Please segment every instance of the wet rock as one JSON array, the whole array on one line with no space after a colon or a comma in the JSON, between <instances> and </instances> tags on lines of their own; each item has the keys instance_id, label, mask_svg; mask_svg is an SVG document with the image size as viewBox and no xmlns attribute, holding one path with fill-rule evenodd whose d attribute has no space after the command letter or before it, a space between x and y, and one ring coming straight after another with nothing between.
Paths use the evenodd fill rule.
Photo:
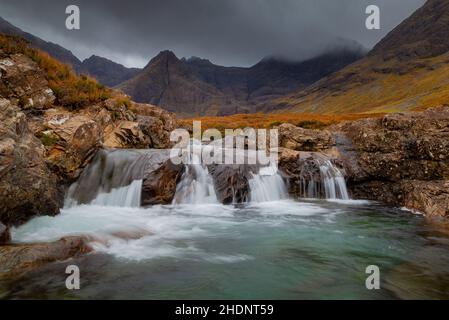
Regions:
<instances>
[{"instance_id":1,"label":"wet rock","mask_svg":"<svg viewBox=\"0 0 449 320\"><path fill-rule=\"evenodd\" d=\"M258 168L254 165L221 165L212 165L208 166L209 173L212 175L218 201L224 204L243 203L250 200L250 191L249 180L252 178L253 172L258 172Z\"/></svg>"},{"instance_id":2,"label":"wet rock","mask_svg":"<svg viewBox=\"0 0 449 320\"><path fill-rule=\"evenodd\" d=\"M10 233L9 228L0 222L0 245L3 245L8 243L11 241L11 237Z\"/></svg>"},{"instance_id":3,"label":"wet rock","mask_svg":"<svg viewBox=\"0 0 449 320\"><path fill-rule=\"evenodd\" d=\"M449 108L434 108L423 112L417 112L387 115L382 118L361 120L343 123L329 128L338 137L343 134L344 139L337 138L338 148L347 173L348 185L354 195L359 198L378 200L396 206L406 206L411 209L420 211L430 216L438 216L447 215L447 181L449 177L449 125Z\"/></svg>"},{"instance_id":4,"label":"wet rock","mask_svg":"<svg viewBox=\"0 0 449 320\"><path fill-rule=\"evenodd\" d=\"M48 167L45 160L45 149L40 140L35 137L28 127L25 114L21 112L19 108L6 99L0 99L0 221L7 224L17 224L27 221L31 216L44 214L53 215L58 214L63 198L62 192L58 189L57 178Z\"/></svg>"},{"instance_id":5,"label":"wet rock","mask_svg":"<svg viewBox=\"0 0 449 320\"><path fill-rule=\"evenodd\" d=\"M289 192L293 196L301 198L306 198L325 197L325 191L321 174L321 165L327 161L329 161L340 170L343 170L342 164L339 159L335 158L335 155L318 152L300 152L284 148L280 148L279 161L279 169L285 179L287 180Z\"/></svg>"},{"instance_id":6,"label":"wet rock","mask_svg":"<svg viewBox=\"0 0 449 320\"><path fill-rule=\"evenodd\" d=\"M29 244L20 244L0 246L0 278L9 278L17 276L46 264L57 261L62 261L88 253L93 250L88 244L89 239L85 237L66 237L54 242Z\"/></svg>"},{"instance_id":7,"label":"wet rock","mask_svg":"<svg viewBox=\"0 0 449 320\"><path fill-rule=\"evenodd\" d=\"M288 123L285 123L279 126L279 146L282 147L298 151L321 151L329 149L335 145L335 141L330 132L326 130L313 130L300 128Z\"/></svg>"},{"instance_id":8,"label":"wet rock","mask_svg":"<svg viewBox=\"0 0 449 320\"><path fill-rule=\"evenodd\" d=\"M449 181L407 181L402 183L402 188L404 195L403 204L407 208L426 213L427 216L435 217L439 216L440 217L449 216Z\"/></svg>"},{"instance_id":9,"label":"wet rock","mask_svg":"<svg viewBox=\"0 0 449 320\"><path fill-rule=\"evenodd\" d=\"M142 188L141 202L142 206L161 204L171 204L175 196L177 184L179 181L184 171L184 165L176 165L171 162L169 159L156 169L153 167L145 171Z\"/></svg>"}]
</instances>

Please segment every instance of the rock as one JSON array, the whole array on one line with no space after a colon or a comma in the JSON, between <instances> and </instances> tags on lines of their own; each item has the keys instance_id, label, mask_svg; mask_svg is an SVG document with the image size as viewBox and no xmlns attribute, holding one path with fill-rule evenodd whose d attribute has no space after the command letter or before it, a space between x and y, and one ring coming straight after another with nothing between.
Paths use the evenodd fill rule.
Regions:
<instances>
[{"instance_id":1,"label":"rock","mask_svg":"<svg viewBox=\"0 0 449 320\"><path fill-rule=\"evenodd\" d=\"M156 169L153 167L146 171L144 175L142 190L141 201L142 206L161 204L171 204L175 196L177 184L184 171L184 164L176 165L171 162L171 160L166 160L161 166Z\"/></svg>"},{"instance_id":2,"label":"rock","mask_svg":"<svg viewBox=\"0 0 449 320\"><path fill-rule=\"evenodd\" d=\"M336 155L332 153L310 152L300 152L284 148L280 148L279 163L279 169L283 176L288 182L288 188L290 194L300 198L311 198L320 197L324 198L326 196L321 173L321 166L327 161L329 161L341 171L343 170L341 161L334 156Z\"/></svg>"},{"instance_id":3,"label":"rock","mask_svg":"<svg viewBox=\"0 0 449 320\"><path fill-rule=\"evenodd\" d=\"M449 181L406 181L402 183L402 188L404 195L403 203L405 207L414 210L425 213L427 216L434 217L445 217L449 216Z\"/></svg>"},{"instance_id":4,"label":"rock","mask_svg":"<svg viewBox=\"0 0 449 320\"><path fill-rule=\"evenodd\" d=\"M0 96L7 98L18 104L25 109L34 109L40 110L48 108L54 103L55 99L53 91L49 88L45 73L40 69L36 63L26 56L21 54L9 55L4 55L0 50Z\"/></svg>"},{"instance_id":5,"label":"rock","mask_svg":"<svg viewBox=\"0 0 449 320\"><path fill-rule=\"evenodd\" d=\"M212 165L208 166L209 173L212 175L218 201L224 204L242 203L250 201L250 190L249 181L252 177L253 172L258 172L257 166L253 165L227 165L222 164L218 165Z\"/></svg>"},{"instance_id":6,"label":"rock","mask_svg":"<svg viewBox=\"0 0 449 320\"><path fill-rule=\"evenodd\" d=\"M9 228L4 225L0 222L0 245L3 245L8 243L11 241L11 237L10 233Z\"/></svg>"},{"instance_id":7,"label":"rock","mask_svg":"<svg viewBox=\"0 0 449 320\"><path fill-rule=\"evenodd\" d=\"M334 132L340 152L340 157L344 164L347 174L348 187L356 197L381 201L396 206L405 206L411 209L418 210L430 216L436 216L447 215L447 185L445 181L449 180L449 112L449 107L432 109L422 112L418 112L386 115L382 118L366 119L338 124L328 129Z\"/></svg>"},{"instance_id":8,"label":"rock","mask_svg":"<svg viewBox=\"0 0 449 320\"><path fill-rule=\"evenodd\" d=\"M138 122L122 121L117 124L112 125L110 129L106 133L105 140L103 146L110 148L149 148L152 144L150 137L142 132L141 128Z\"/></svg>"},{"instance_id":9,"label":"rock","mask_svg":"<svg viewBox=\"0 0 449 320\"><path fill-rule=\"evenodd\" d=\"M174 144L170 141L170 133L177 128L178 124L175 115L161 108L147 104L132 103L130 108L138 117L138 121L141 127L142 131L150 137L152 142L152 147L160 149L169 148Z\"/></svg>"},{"instance_id":10,"label":"rock","mask_svg":"<svg viewBox=\"0 0 449 320\"><path fill-rule=\"evenodd\" d=\"M282 147L298 151L323 151L331 148L335 145L335 141L332 136L330 132L326 130L313 130L300 128L288 123L285 123L279 126L279 146Z\"/></svg>"},{"instance_id":11,"label":"rock","mask_svg":"<svg viewBox=\"0 0 449 320\"><path fill-rule=\"evenodd\" d=\"M66 237L54 242L29 244L20 244L0 246L0 279L9 279L20 275L26 272L52 262L58 261L62 261L88 253L94 250L88 245L89 238L78 236L76 237Z\"/></svg>"},{"instance_id":12,"label":"rock","mask_svg":"<svg viewBox=\"0 0 449 320\"><path fill-rule=\"evenodd\" d=\"M45 123L46 131L40 133L41 140L45 145L47 149L47 159L63 181L67 180L72 181L78 177L83 169L89 162L102 145L103 131L98 122L93 120L93 117L87 114L73 113L66 111L57 111L46 113Z\"/></svg>"},{"instance_id":13,"label":"rock","mask_svg":"<svg viewBox=\"0 0 449 320\"><path fill-rule=\"evenodd\" d=\"M19 108L6 99L0 99L0 221L8 225L23 223L33 216L42 214L53 215L58 213L63 201L63 195L57 184L57 178L47 166L44 155L45 149L41 142L33 134L28 127L25 114L20 112Z\"/></svg>"}]
</instances>

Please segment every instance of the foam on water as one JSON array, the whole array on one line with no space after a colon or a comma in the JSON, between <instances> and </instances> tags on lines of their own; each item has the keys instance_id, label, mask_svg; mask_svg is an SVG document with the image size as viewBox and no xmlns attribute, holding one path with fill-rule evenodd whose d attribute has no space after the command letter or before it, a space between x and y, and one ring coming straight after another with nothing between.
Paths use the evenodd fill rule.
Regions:
<instances>
[{"instance_id":1,"label":"foam on water","mask_svg":"<svg viewBox=\"0 0 449 320\"><path fill-rule=\"evenodd\" d=\"M287 222L294 217L320 215L331 212L314 204L301 203L288 200L250 205L242 208L214 204L155 206L148 208L133 208L91 205L84 205L62 210L60 215L53 217L44 216L36 218L22 226L12 230L13 241L20 243L53 241L65 236L76 235L91 235L93 248L98 252L103 252L121 258L132 260L144 260L165 257L182 257L194 259L203 259L211 262L222 263L231 263L251 258L243 255L237 251L231 254L217 252L212 255L195 244L202 239L213 238L222 232L235 239L238 235L235 228L250 226L255 228L259 225L271 225L275 227ZM281 221L276 217L283 216Z\"/></svg>"}]
</instances>

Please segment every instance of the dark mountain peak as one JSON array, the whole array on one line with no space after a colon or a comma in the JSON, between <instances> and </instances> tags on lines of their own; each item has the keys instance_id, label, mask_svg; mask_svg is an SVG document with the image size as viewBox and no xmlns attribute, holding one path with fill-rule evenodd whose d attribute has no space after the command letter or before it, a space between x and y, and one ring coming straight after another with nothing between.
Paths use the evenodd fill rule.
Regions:
<instances>
[{"instance_id":1,"label":"dark mountain peak","mask_svg":"<svg viewBox=\"0 0 449 320\"><path fill-rule=\"evenodd\" d=\"M449 51L449 38L447 34L449 27L449 1L445 0L428 0L424 5L392 31L375 46L369 55L371 56L380 55L385 59L398 58L402 60L431 57L439 55Z\"/></svg>"},{"instance_id":2,"label":"dark mountain peak","mask_svg":"<svg viewBox=\"0 0 449 320\"><path fill-rule=\"evenodd\" d=\"M152 68L157 65L163 65L174 64L180 62L180 61L177 57L173 51L167 50L165 50L160 52L160 53L150 60L150 61L144 69L145 70L149 69L147 68Z\"/></svg>"},{"instance_id":3,"label":"dark mountain peak","mask_svg":"<svg viewBox=\"0 0 449 320\"><path fill-rule=\"evenodd\" d=\"M107 86L113 87L135 76L140 70L136 68L127 68L120 64L114 62L106 58L95 55L92 56L84 60L80 66L79 71L82 73L88 74L94 77L101 83Z\"/></svg>"},{"instance_id":4,"label":"dark mountain peak","mask_svg":"<svg viewBox=\"0 0 449 320\"><path fill-rule=\"evenodd\" d=\"M124 66L111 60L104 57L99 56L95 55L93 55L83 61L83 65L92 64L102 64L100 63L106 64L110 64L112 65L124 67Z\"/></svg>"}]
</instances>

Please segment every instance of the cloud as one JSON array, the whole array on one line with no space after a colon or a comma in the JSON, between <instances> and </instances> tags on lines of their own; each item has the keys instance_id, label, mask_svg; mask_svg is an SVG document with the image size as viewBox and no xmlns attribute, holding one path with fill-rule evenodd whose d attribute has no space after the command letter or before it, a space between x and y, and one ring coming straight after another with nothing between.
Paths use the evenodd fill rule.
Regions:
<instances>
[{"instance_id":1,"label":"cloud","mask_svg":"<svg viewBox=\"0 0 449 320\"><path fill-rule=\"evenodd\" d=\"M15 25L46 40L55 42L69 49L82 59L94 54L106 57L129 66L143 66L160 51L167 49L172 50L180 57L197 56L207 58L216 63L224 65L248 66L254 64L266 55L279 55L299 60L308 58L321 52L327 48L341 44L343 39L355 40L369 49L399 23L425 2L424 0L341 0L337 1L321 0L127 0L81 0L75 1L81 11L81 31L69 31L65 29L65 7L75 2L69 0L2 0L0 4L1 15ZM365 29L365 7L370 4L380 5L382 29L378 31L369 31Z\"/></svg>"}]
</instances>

